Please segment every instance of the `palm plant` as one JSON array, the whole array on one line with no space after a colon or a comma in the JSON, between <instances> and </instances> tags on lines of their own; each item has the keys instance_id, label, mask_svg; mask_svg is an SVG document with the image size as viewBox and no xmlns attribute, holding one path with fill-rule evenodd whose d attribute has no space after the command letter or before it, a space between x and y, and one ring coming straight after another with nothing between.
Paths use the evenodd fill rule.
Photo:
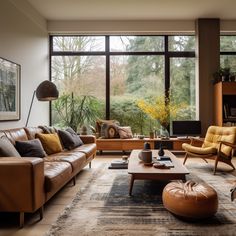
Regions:
<instances>
[{"instance_id":1,"label":"palm plant","mask_svg":"<svg viewBox=\"0 0 236 236\"><path fill-rule=\"evenodd\" d=\"M71 94L65 94L61 96L55 101L53 103L52 108L54 112L57 117L58 125L62 127L66 127L69 126L75 130L77 132L79 128L84 125L89 125L95 123L96 119L101 116L101 104L94 96L86 95L80 96L76 96L75 97L73 93Z\"/></svg>"}]
</instances>

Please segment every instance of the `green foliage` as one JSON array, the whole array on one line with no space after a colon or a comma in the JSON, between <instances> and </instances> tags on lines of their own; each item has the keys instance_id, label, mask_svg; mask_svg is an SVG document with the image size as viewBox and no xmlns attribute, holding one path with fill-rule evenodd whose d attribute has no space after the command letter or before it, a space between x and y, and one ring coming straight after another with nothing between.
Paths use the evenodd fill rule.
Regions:
<instances>
[{"instance_id":1,"label":"green foliage","mask_svg":"<svg viewBox=\"0 0 236 236\"><path fill-rule=\"evenodd\" d=\"M110 117L111 119L115 119L119 121L122 126L131 126L132 130L133 133L137 133L144 134L148 135L150 130L150 118L143 112L138 108L137 104L137 100L131 97L130 98L126 97L118 97L113 101L111 102Z\"/></svg>"},{"instance_id":2,"label":"green foliage","mask_svg":"<svg viewBox=\"0 0 236 236\"><path fill-rule=\"evenodd\" d=\"M82 96L74 96L73 93L71 94L65 94L61 96L55 101L52 103L53 117L53 124L60 127L65 127L69 126L75 130L76 132L81 126L86 125L94 124L96 119L101 116L102 110L102 106L98 99L94 98L96 97L86 95Z\"/></svg>"}]
</instances>

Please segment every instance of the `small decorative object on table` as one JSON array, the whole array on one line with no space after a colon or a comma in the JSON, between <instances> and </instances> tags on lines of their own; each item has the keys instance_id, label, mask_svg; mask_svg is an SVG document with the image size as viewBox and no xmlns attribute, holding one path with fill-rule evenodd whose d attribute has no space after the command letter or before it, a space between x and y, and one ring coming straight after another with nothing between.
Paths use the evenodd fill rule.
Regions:
<instances>
[{"instance_id":1,"label":"small decorative object on table","mask_svg":"<svg viewBox=\"0 0 236 236\"><path fill-rule=\"evenodd\" d=\"M127 169L128 167L128 161L126 160L113 160L108 168L109 169Z\"/></svg>"},{"instance_id":2,"label":"small decorative object on table","mask_svg":"<svg viewBox=\"0 0 236 236\"><path fill-rule=\"evenodd\" d=\"M158 153L159 156L164 156L164 151L162 145L162 143L160 143L160 147Z\"/></svg>"},{"instance_id":3,"label":"small decorative object on table","mask_svg":"<svg viewBox=\"0 0 236 236\"><path fill-rule=\"evenodd\" d=\"M171 167L167 167L164 163L158 162L157 162L153 164L154 167L160 169L167 169L165 168L169 169Z\"/></svg>"},{"instance_id":4,"label":"small decorative object on table","mask_svg":"<svg viewBox=\"0 0 236 236\"><path fill-rule=\"evenodd\" d=\"M152 151L150 150L142 150L139 154L138 156L140 160L144 162L145 163L152 163Z\"/></svg>"},{"instance_id":5,"label":"small decorative object on table","mask_svg":"<svg viewBox=\"0 0 236 236\"><path fill-rule=\"evenodd\" d=\"M144 139L145 137L145 135L140 135L142 134L138 135L138 139Z\"/></svg>"},{"instance_id":6,"label":"small decorative object on table","mask_svg":"<svg viewBox=\"0 0 236 236\"><path fill-rule=\"evenodd\" d=\"M123 155L122 158L122 160L127 161L128 161L129 156L125 155Z\"/></svg>"},{"instance_id":7,"label":"small decorative object on table","mask_svg":"<svg viewBox=\"0 0 236 236\"><path fill-rule=\"evenodd\" d=\"M144 144L144 150L151 149L150 143L146 142Z\"/></svg>"},{"instance_id":8,"label":"small decorative object on table","mask_svg":"<svg viewBox=\"0 0 236 236\"><path fill-rule=\"evenodd\" d=\"M154 131L150 131L149 133L149 137L150 139L154 139Z\"/></svg>"}]
</instances>

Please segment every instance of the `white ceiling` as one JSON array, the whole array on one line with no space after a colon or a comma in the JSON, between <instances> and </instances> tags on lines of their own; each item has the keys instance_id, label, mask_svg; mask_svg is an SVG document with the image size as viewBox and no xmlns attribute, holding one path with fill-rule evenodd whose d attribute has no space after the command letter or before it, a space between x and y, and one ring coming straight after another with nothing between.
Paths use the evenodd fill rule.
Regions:
<instances>
[{"instance_id":1,"label":"white ceiling","mask_svg":"<svg viewBox=\"0 0 236 236\"><path fill-rule=\"evenodd\" d=\"M236 19L236 0L26 0L47 20L193 20L199 18L218 18L227 20Z\"/></svg>"}]
</instances>

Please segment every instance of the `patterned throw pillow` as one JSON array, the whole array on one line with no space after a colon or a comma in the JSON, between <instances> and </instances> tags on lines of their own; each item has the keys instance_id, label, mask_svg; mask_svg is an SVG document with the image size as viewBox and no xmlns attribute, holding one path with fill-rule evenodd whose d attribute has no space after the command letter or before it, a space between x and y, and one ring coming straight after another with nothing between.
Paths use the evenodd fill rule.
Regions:
<instances>
[{"instance_id":1,"label":"patterned throw pillow","mask_svg":"<svg viewBox=\"0 0 236 236\"><path fill-rule=\"evenodd\" d=\"M115 120L102 120L100 119L96 121L96 131L99 135L99 137L105 136L104 131L102 134L102 129L101 129L103 124L114 124L119 125L119 122Z\"/></svg>"},{"instance_id":2,"label":"patterned throw pillow","mask_svg":"<svg viewBox=\"0 0 236 236\"><path fill-rule=\"evenodd\" d=\"M118 126L115 124L103 123L101 127L101 137L104 138L110 139L113 138L119 138Z\"/></svg>"},{"instance_id":3,"label":"patterned throw pillow","mask_svg":"<svg viewBox=\"0 0 236 236\"><path fill-rule=\"evenodd\" d=\"M131 127L127 126L125 127L119 127L118 129L119 135L121 139L128 139L133 137L132 130L131 132Z\"/></svg>"},{"instance_id":4,"label":"patterned throw pillow","mask_svg":"<svg viewBox=\"0 0 236 236\"><path fill-rule=\"evenodd\" d=\"M57 133L51 134L45 134L37 133L35 137L40 139L38 140L40 140L42 144L44 149L48 155L55 153L61 152L63 150L60 141L59 137Z\"/></svg>"},{"instance_id":5,"label":"patterned throw pillow","mask_svg":"<svg viewBox=\"0 0 236 236\"><path fill-rule=\"evenodd\" d=\"M42 158L46 156L46 152L45 152L41 143L39 139L32 139L34 140L20 141L16 141L16 145L15 143L16 148L22 157L38 157Z\"/></svg>"}]
</instances>

